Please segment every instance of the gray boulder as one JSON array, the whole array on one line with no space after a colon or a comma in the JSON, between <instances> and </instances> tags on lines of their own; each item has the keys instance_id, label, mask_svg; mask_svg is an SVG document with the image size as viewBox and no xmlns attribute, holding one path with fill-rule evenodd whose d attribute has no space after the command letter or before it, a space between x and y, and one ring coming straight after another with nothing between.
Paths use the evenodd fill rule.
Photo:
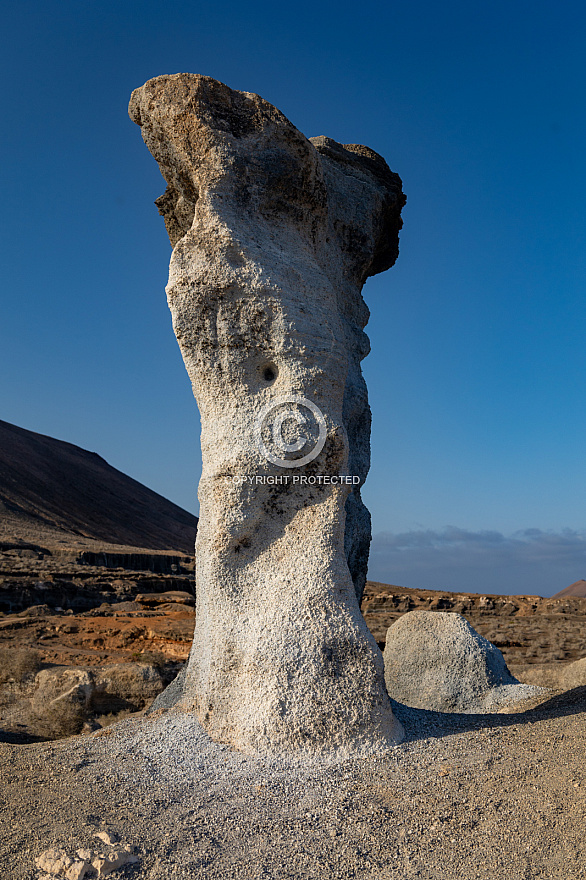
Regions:
<instances>
[{"instance_id":1,"label":"gray boulder","mask_svg":"<svg viewBox=\"0 0 586 880\"><path fill-rule=\"evenodd\" d=\"M542 688L522 684L509 672L501 651L483 637L458 613L414 611L404 615L388 629L384 653L386 685L391 698L410 707L445 712L470 713L495 712L544 692Z\"/></svg>"}]
</instances>

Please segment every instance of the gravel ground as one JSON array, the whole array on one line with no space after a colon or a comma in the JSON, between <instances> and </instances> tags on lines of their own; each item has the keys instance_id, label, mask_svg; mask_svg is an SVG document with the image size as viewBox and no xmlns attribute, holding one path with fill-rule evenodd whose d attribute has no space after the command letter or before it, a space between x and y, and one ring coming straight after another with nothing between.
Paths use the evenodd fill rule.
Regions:
<instances>
[{"instance_id":1,"label":"gravel ground","mask_svg":"<svg viewBox=\"0 0 586 880\"><path fill-rule=\"evenodd\" d=\"M320 878L368 880L471 880L555 878L570 880L586 879L586 768L586 687L550 698L524 713L473 716L451 715L394 707L408 734L407 740L381 757L338 761L316 758L293 761L250 758L210 742L192 716L171 710L127 720L89 736L24 746L0 744L0 859L2 880L36 879L34 858L47 848L75 849L95 845L94 833L105 828L119 833L125 841L138 846L140 865L127 867L116 876L149 880L194 880Z\"/></svg>"}]
</instances>

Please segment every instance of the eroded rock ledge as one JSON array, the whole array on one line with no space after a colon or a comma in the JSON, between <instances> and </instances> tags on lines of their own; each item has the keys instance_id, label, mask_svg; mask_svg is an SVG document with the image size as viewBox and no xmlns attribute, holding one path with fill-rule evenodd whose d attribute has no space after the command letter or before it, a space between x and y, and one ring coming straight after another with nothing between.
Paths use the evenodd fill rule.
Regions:
<instances>
[{"instance_id":1,"label":"eroded rock ledge","mask_svg":"<svg viewBox=\"0 0 586 880\"><path fill-rule=\"evenodd\" d=\"M176 334L201 412L203 471L199 489L201 517L197 540L197 625L181 703L195 710L211 737L247 751L294 749L378 750L401 738L385 689L381 657L359 611L370 542L370 519L357 485L268 482L253 486L241 478L353 474L363 483L369 468L370 412L360 362L370 349L364 329L370 315L360 293L366 278L390 267L396 259L403 197L400 179L375 152L361 145L342 145L323 136L308 141L278 110L257 95L235 91L205 76L180 74L155 78L133 93L129 110L168 185L158 202L173 248L167 292ZM305 455L316 443L316 412L323 413L323 447L313 458ZM258 438L281 447L281 458L267 456ZM268 411L274 421L258 422Z\"/></svg>"}]
</instances>

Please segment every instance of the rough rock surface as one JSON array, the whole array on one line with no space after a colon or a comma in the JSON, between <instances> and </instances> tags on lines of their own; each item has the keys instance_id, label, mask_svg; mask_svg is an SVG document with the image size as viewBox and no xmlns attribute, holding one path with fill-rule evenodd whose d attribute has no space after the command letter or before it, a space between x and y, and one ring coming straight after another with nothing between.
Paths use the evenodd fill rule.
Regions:
<instances>
[{"instance_id":1,"label":"rough rock surface","mask_svg":"<svg viewBox=\"0 0 586 880\"><path fill-rule=\"evenodd\" d=\"M392 698L410 707L445 712L458 712L467 713L496 711L539 694L540 688L521 684L510 674L500 650L484 638L458 613L415 611L405 615L388 629L384 654L386 685Z\"/></svg>"},{"instance_id":2,"label":"rough rock surface","mask_svg":"<svg viewBox=\"0 0 586 880\"><path fill-rule=\"evenodd\" d=\"M35 860L35 864L42 873L38 876L38 880L45 880L45 878L61 878L61 880L97 880L130 864L136 865L139 861L138 857L134 854L134 847L129 844L119 843L117 835L112 835L106 831L101 831L93 835L107 845L108 849L96 851L88 848L78 849L72 857L63 849L52 849L44 851Z\"/></svg>"},{"instance_id":3,"label":"rough rock surface","mask_svg":"<svg viewBox=\"0 0 586 880\"><path fill-rule=\"evenodd\" d=\"M158 606L170 604L189 605L195 605L195 600L193 595L184 591L168 591L163 593L156 593L138 594L134 600L138 603L147 606Z\"/></svg>"},{"instance_id":4,"label":"rough rock surface","mask_svg":"<svg viewBox=\"0 0 586 880\"><path fill-rule=\"evenodd\" d=\"M197 624L183 695L183 707L193 708L211 737L246 751L281 749L383 749L402 735L385 692L382 660L361 616L357 599L364 585L371 525L357 485L339 481L339 475L365 480L369 465L370 413L360 363L370 347L363 329L370 315L360 293L366 277L388 269L396 259L403 197L400 180L380 156L362 145L341 145L323 136L308 141L277 109L256 95L234 91L208 77L180 74L155 78L133 93L129 110L168 185L158 202L173 248L167 292L176 334L201 412L203 471L199 489L201 520L197 541ZM317 481L323 476L336 478L337 483Z\"/></svg>"},{"instance_id":5,"label":"rough rock surface","mask_svg":"<svg viewBox=\"0 0 586 880\"><path fill-rule=\"evenodd\" d=\"M84 612L106 603L117 603L135 599L137 595L172 592L194 594L194 557L148 552L140 555L129 548L129 554L111 553L108 548L96 543L95 563L89 565L83 558L88 554L74 551L36 559L8 556L8 552L3 552L0 541L0 615L23 612L35 605L49 606L53 610L61 609L76 612ZM108 562L122 562L121 567L111 567ZM36 545L40 555L48 549Z\"/></svg>"},{"instance_id":6,"label":"rough rock surface","mask_svg":"<svg viewBox=\"0 0 586 880\"><path fill-rule=\"evenodd\" d=\"M101 667L55 667L42 670L19 686L13 684L0 695L0 739L4 728L31 734L35 738L55 739L95 729L117 717L140 711L150 704L164 689L171 675L149 663L136 662L111 664Z\"/></svg>"},{"instance_id":7,"label":"rough rock surface","mask_svg":"<svg viewBox=\"0 0 586 880\"><path fill-rule=\"evenodd\" d=\"M47 669L41 670L36 676L34 684L34 691L31 703L33 711L39 714L43 714L48 710L53 709L57 715L63 714L68 707L75 706L85 707L89 706L94 687L90 670L85 669L65 667L66 668Z\"/></svg>"}]
</instances>

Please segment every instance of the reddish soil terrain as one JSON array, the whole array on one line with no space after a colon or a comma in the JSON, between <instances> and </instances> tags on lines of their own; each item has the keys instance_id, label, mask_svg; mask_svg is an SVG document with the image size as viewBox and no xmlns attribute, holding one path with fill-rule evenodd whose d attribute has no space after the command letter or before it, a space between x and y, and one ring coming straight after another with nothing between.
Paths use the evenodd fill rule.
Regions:
<instances>
[{"instance_id":1,"label":"reddish soil terrain","mask_svg":"<svg viewBox=\"0 0 586 880\"><path fill-rule=\"evenodd\" d=\"M133 692L136 705L138 667L150 666L160 678L160 688L173 677L189 655L195 622L193 558L181 556L175 572L158 573L84 565L79 558L40 558L4 556L5 577L0 579L0 602L31 602L28 608L0 614L0 665L4 665L4 685L0 687L0 736L24 743L48 734L29 712L30 700L39 702L40 670L76 669L80 671L103 668L119 679L110 709L106 712L104 696L100 695L101 715L87 713L90 726L114 721L126 681ZM571 662L586 656L586 598L573 597L501 596L419 590L368 582L362 605L365 621L382 649L388 628L402 615L416 609L462 613L479 632L500 648L512 673L524 682L556 688L559 676ZM139 692L140 706L148 702L148 694ZM128 671L128 664L136 664L136 675ZM120 675L111 672L114 664Z\"/></svg>"},{"instance_id":2,"label":"reddish soil terrain","mask_svg":"<svg viewBox=\"0 0 586 880\"><path fill-rule=\"evenodd\" d=\"M58 614L44 606L34 615L6 616L0 619L0 649L9 645L16 650L25 649L38 652L43 665L94 666L133 661L159 655L166 660L185 661L189 655L195 620L194 608L187 605L170 603L153 610L134 602L124 602L78 614Z\"/></svg>"},{"instance_id":3,"label":"reddish soil terrain","mask_svg":"<svg viewBox=\"0 0 586 880\"><path fill-rule=\"evenodd\" d=\"M109 466L101 457L71 445L0 422L0 667L0 707L34 689L38 670L80 669L149 664L161 673L161 687L189 655L195 621L194 544L197 519ZM402 615L415 609L458 612L502 651L513 674L533 684L549 684L557 670L586 655L586 582L582 579L548 600L537 596L503 596L421 590L368 582L361 605L367 624L382 649L388 628Z\"/></svg>"},{"instance_id":4,"label":"reddish soil terrain","mask_svg":"<svg viewBox=\"0 0 586 880\"><path fill-rule=\"evenodd\" d=\"M26 647L40 652L43 663L67 665L95 665L132 660L149 653L159 654L170 660L185 660L189 652L195 620L194 607L174 602L154 605L152 596L137 593L135 584L146 584L137 572L134 581L128 572L117 571L115 580L126 585L128 593L134 584L134 600L116 601L115 597L98 607L76 614L70 610L57 612L45 605L32 608L24 612L0 615L0 646ZM412 610L451 611L463 614L478 631L501 649L511 668L534 664L569 663L586 655L586 598L550 598L469 594L419 590L368 582L362 605L365 619L379 646L383 647L388 627L403 614ZM155 582L172 590L179 578L161 576Z\"/></svg>"}]
</instances>

